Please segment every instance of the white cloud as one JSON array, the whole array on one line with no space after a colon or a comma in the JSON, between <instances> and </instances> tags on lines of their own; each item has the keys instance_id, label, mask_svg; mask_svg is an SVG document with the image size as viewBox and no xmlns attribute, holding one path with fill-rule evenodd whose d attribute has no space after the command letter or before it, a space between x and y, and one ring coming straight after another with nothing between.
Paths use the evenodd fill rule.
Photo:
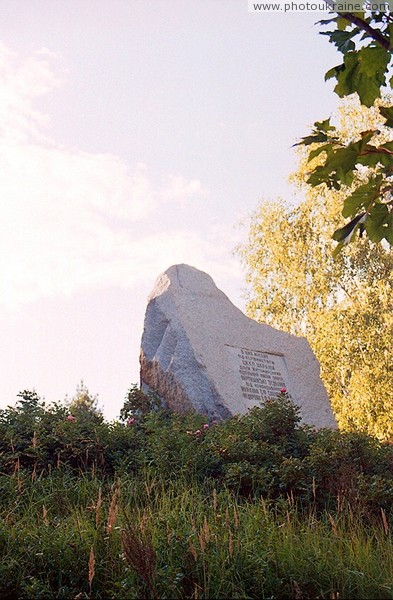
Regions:
<instances>
[{"instance_id":1,"label":"white cloud","mask_svg":"<svg viewBox=\"0 0 393 600\"><path fill-rule=\"evenodd\" d=\"M173 175L169 177L169 185L162 195L162 200L165 200L169 202L177 201L182 203L186 199L195 194L199 194L206 197L207 190L204 190L200 181L196 179L188 180L184 177L180 175L174 176Z\"/></svg>"},{"instance_id":2,"label":"white cloud","mask_svg":"<svg viewBox=\"0 0 393 600\"><path fill-rule=\"evenodd\" d=\"M189 180L181 175L169 175L161 185L153 184L146 165L140 164L132 168L117 156L64 148L42 133L50 122L49 117L33 109L33 100L61 84L51 65L53 56L46 50L23 59L0 44L0 303L10 308L32 301L49 294L69 294L83 287L114 285L133 286L150 272L156 275L172 263L189 262L214 273L233 275L233 264L227 267L233 237L223 225L218 231L194 220L192 212L187 215L188 205L208 208L209 193L198 179ZM177 213L179 205L185 221L179 223Z\"/></svg>"},{"instance_id":3,"label":"white cloud","mask_svg":"<svg viewBox=\"0 0 393 600\"><path fill-rule=\"evenodd\" d=\"M49 125L49 117L33 109L32 102L35 98L42 96L61 84L61 79L55 75L51 67L51 61L57 57L44 48L30 57L23 58L0 42L0 131L2 138L12 139L22 141L32 134L37 137L42 137L42 128Z\"/></svg>"}]
</instances>

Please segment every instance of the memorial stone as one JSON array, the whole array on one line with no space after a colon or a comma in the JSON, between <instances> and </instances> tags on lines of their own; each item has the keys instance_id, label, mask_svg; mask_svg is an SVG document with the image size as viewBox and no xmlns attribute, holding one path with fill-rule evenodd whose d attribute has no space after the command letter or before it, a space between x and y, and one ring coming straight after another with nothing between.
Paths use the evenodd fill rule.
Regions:
<instances>
[{"instance_id":1,"label":"memorial stone","mask_svg":"<svg viewBox=\"0 0 393 600\"><path fill-rule=\"evenodd\" d=\"M231 303L225 294L216 287L210 276L188 265L174 265L160 276L148 300L140 356L142 390L154 391L168 408L180 412L196 411L213 419L223 419L235 414L245 414L247 410L277 396L284 387L291 398L300 408L302 421L313 426L337 428L330 404L319 374L319 365L306 339L283 332L250 319Z\"/></svg>"}]
</instances>

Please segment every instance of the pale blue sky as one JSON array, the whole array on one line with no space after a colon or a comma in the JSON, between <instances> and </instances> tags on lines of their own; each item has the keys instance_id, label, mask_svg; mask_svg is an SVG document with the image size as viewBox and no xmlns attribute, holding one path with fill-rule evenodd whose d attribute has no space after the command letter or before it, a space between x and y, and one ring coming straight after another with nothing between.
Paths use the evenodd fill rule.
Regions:
<instances>
[{"instance_id":1,"label":"pale blue sky","mask_svg":"<svg viewBox=\"0 0 393 600\"><path fill-rule=\"evenodd\" d=\"M292 146L307 130L308 125L331 114L337 103L330 84L323 81L324 72L340 59L314 24L322 15L317 13L249 14L245 0L4 0L0 4L0 198L1 233L0 356L0 406L12 404L19 389L33 388L48 401L72 396L81 377L91 392L97 394L108 418L117 416L129 384L138 381L138 356L146 298L160 272L175 263L186 262L209 272L234 303L241 307L244 278L238 259L231 254L234 247L246 234L234 226L264 198L292 194L285 180L297 163Z\"/></svg>"}]
</instances>

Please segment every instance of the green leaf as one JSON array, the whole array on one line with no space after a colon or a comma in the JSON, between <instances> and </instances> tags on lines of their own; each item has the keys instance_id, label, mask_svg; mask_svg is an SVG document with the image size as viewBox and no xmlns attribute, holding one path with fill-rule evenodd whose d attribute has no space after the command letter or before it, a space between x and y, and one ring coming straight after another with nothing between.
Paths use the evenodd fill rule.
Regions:
<instances>
[{"instance_id":1,"label":"green leaf","mask_svg":"<svg viewBox=\"0 0 393 600\"><path fill-rule=\"evenodd\" d=\"M371 203L376 194L376 189L378 185L375 180L370 180L365 184L360 186L349 196L345 199L342 214L345 217L350 217L357 213L359 209L364 208ZM381 181L381 178L379 178L379 186Z\"/></svg>"},{"instance_id":2,"label":"green leaf","mask_svg":"<svg viewBox=\"0 0 393 600\"><path fill-rule=\"evenodd\" d=\"M379 107L379 111L381 114L386 120L385 126L393 127L393 106L389 106L391 107Z\"/></svg>"},{"instance_id":3,"label":"green leaf","mask_svg":"<svg viewBox=\"0 0 393 600\"><path fill-rule=\"evenodd\" d=\"M327 136L327 132L336 130L335 126L330 125L330 118L319 122L315 122L313 128L311 135L303 137L301 141L293 145L295 146L300 145L310 145L313 143L318 143L325 142L330 138Z\"/></svg>"},{"instance_id":4,"label":"green leaf","mask_svg":"<svg viewBox=\"0 0 393 600\"><path fill-rule=\"evenodd\" d=\"M314 123L314 128L319 131L323 131L326 132L331 131L336 129L335 126L330 125L330 116L329 118L319 122L318 121Z\"/></svg>"},{"instance_id":5,"label":"green leaf","mask_svg":"<svg viewBox=\"0 0 393 600\"><path fill-rule=\"evenodd\" d=\"M337 29L341 30L341 31L346 29L350 24L350 22L346 19L343 17L339 16L336 20L337 25Z\"/></svg>"},{"instance_id":6,"label":"green leaf","mask_svg":"<svg viewBox=\"0 0 393 600\"><path fill-rule=\"evenodd\" d=\"M343 202L342 215L353 219L335 232L333 236L339 243L333 254L339 253L343 244L348 243L356 230L369 232L372 240L379 241L384 237L391 243L393 235L389 201L392 187L393 169L393 141L378 145L378 129L362 132L356 141L350 143L345 146L331 129L329 120L315 123L313 133L300 142L306 145L316 144L308 155L308 162L319 156L320 164L308 176L307 183L314 187L324 184L330 189L339 190L353 185L355 181L357 186ZM369 10L350 14L359 18L359 26L351 22L352 17L345 18L345 14L338 12L336 18L320 21L321 25L335 24L336 30L321 32L343 55L343 63L328 70L325 75L325 80L336 79L335 92L342 98L356 93L364 106L371 107L377 99L381 97L381 90L386 86L388 70L392 60L393 42L393 24L388 12L373 12ZM393 106L377 107L386 121L385 126L393 128ZM359 185L360 164L374 172L368 181ZM373 30L379 33L386 41L390 38L391 46L389 50L374 39ZM390 81L393 87L393 76ZM324 128L325 122L328 128Z\"/></svg>"},{"instance_id":7,"label":"green leaf","mask_svg":"<svg viewBox=\"0 0 393 600\"><path fill-rule=\"evenodd\" d=\"M380 88L386 83L385 74L390 58L390 54L385 48L374 46L367 46L356 52L347 52L344 58L344 69L337 74L337 84L334 90L341 98L356 92L359 96L361 103L369 107L373 104L376 98L380 97Z\"/></svg>"},{"instance_id":8,"label":"green leaf","mask_svg":"<svg viewBox=\"0 0 393 600\"><path fill-rule=\"evenodd\" d=\"M314 158L323 152L326 152L327 154L331 153L333 149L331 143L327 143L329 144L324 144L315 149L309 152L308 161L309 162Z\"/></svg>"},{"instance_id":9,"label":"green leaf","mask_svg":"<svg viewBox=\"0 0 393 600\"><path fill-rule=\"evenodd\" d=\"M358 77L357 69L358 69L358 52L351 52L346 55L344 60L343 67L337 74L337 80L338 82L335 88L335 91L341 98L351 94L357 91Z\"/></svg>"},{"instance_id":10,"label":"green leaf","mask_svg":"<svg viewBox=\"0 0 393 600\"><path fill-rule=\"evenodd\" d=\"M375 146L367 143L359 149L359 163L363 165L375 168L379 164L385 167L389 167L393 166L393 142L387 142L379 146Z\"/></svg>"},{"instance_id":11,"label":"green leaf","mask_svg":"<svg viewBox=\"0 0 393 600\"><path fill-rule=\"evenodd\" d=\"M368 145L372 138L376 135L377 131L378 130L367 130L369 131L365 131L360 134L361 138L361 139L348 145L348 147L350 147L354 149L359 154L365 152L366 148L370 147Z\"/></svg>"},{"instance_id":12,"label":"green leaf","mask_svg":"<svg viewBox=\"0 0 393 600\"><path fill-rule=\"evenodd\" d=\"M358 160L358 149L352 144L343 148L339 148L333 153L329 156L326 162L326 166L331 170L329 171L339 170L344 174L355 169L355 165L357 164Z\"/></svg>"},{"instance_id":13,"label":"green leaf","mask_svg":"<svg viewBox=\"0 0 393 600\"><path fill-rule=\"evenodd\" d=\"M345 244L349 243L350 240L356 229L360 224L361 222L368 221L364 218L366 217L366 213L364 212L358 215L343 227L335 231L332 237L336 241L341 242Z\"/></svg>"},{"instance_id":14,"label":"green leaf","mask_svg":"<svg viewBox=\"0 0 393 600\"><path fill-rule=\"evenodd\" d=\"M332 78L337 78L339 73L345 69L345 65L343 64L339 65L338 65L332 68L325 73L325 78L324 76L325 81L326 81Z\"/></svg>"},{"instance_id":15,"label":"green leaf","mask_svg":"<svg viewBox=\"0 0 393 600\"><path fill-rule=\"evenodd\" d=\"M335 45L339 51L345 54L347 52L355 49L355 43L350 39L358 33L360 29L356 28L351 31L347 31L338 29L334 31L325 32L321 32L320 31L321 35L326 35L330 37L329 41Z\"/></svg>"},{"instance_id":16,"label":"green leaf","mask_svg":"<svg viewBox=\"0 0 393 600\"><path fill-rule=\"evenodd\" d=\"M329 175L329 170L324 166L319 166L315 168L307 179L307 183L313 187L315 187L321 184L325 183L329 188L334 187L333 183Z\"/></svg>"},{"instance_id":17,"label":"green leaf","mask_svg":"<svg viewBox=\"0 0 393 600\"><path fill-rule=\"evenodd\" d=\"M370 212L368 217L365 223L365 227L367 234L371 240L375 242L379 242L385 237L386 231L384 225L389 222L389 212L387 206L383 204L375 204Z\"/></svg>"},{"instance_id":18,"label":"green leaf","mask_svg":"<svg viewBox=\"0 0 393 600\"><path fill-rule=\"evenodd\" d=\"M336 174L336 179L339 183L340 185L351 186L354 180L355 176L355 171L356 170L352 169L345 170L341 167L337 169Z\"/></svg>"},{"instance_id":19,"label":"green leaf","mask_svg":"<svg viewBox=\"0 0 393 600\"><path fill-rule=\"evenodd\" d=\"M351 185L353 181L355 173L355 167L358 161L358 147L353 144L346 147L336 149L328 154L324 165L318 166L311 174L307 181L310 185L315 186L325 183L329 188L340 189L342 185Z\"/></svg>"},{"instance_id":20,"label":"green leaf","mask_svg":"<svg viewBox=\"0 0 393 600\"><path fill-rule=\"evenodd\" d=\"M391 142L388 143L378 147L368 145L364 148L363 153L359 158L359 163L363 165L375 168L379 164L383 165L384 167L388 167L393 164L393 155L382 150L385 148L390 151L392 149L386 146L393 146Z\"/></svg>"},{"instance_id":21,"label":"green leaf","mask_svg":"<svg viewBox=\"0 0 393 600\"><path fill-rule=\"evenodd\" d=\"M375 136L376 130L369 130L361 133L361 139L351 143L344 147L338 147L334 144L335 138L331 138L330 142L319 147L310 152L308 162L325 150L326 154L325 164L317 166L306 182L315 187L324 182L329 188L340 189L342 185L351 185L356 175L356 165L360 163L370 166L376 166L380 161L384 166L390 158L390 155L382 151L377 154L377 148L367 143Z\"/></svg>"},{"instance_id":22,"label":"green leaf","mask_svg":"<svg viewBox=\"0 0 393 600\"><path fill-rule=\"evenodd\" d=\"M299 142L293 145L295 146L300 145L310 145L314 143L318 143L325 142L329 139L328 138L326 134L322 132L318 132L307 136L303 137L300 142Z\"/></svg>"},{"instance_id":23,"label":"green leaf","mask_svg":"<svg viewBox=\"0 0 393 600\"><path fill-rule=\"evenodd\" d=\"M380 146L380 148L385 148L390 151L393 152L393 141L389 141L391 142L386 142L386 143ZM393 162L393 157L391 154L391 159Z\"/></svg>"},{"instance_id":24,"label":"green leaf","mask_svg":"<svg viewBox=\"0 0 393 600\"><path fill-rule=\"evenodd\" d=\"M375 73L378 77L378 81L382 84L386 81L384 75L387 69L387 66L390 61L390 52L381 46L368 46L362 48L359 52L359 62L361 66L361 72L370 77L374 77Z\"/></svg>"},{"instance_id":25,"label":"green leaf","mask_svg":"<svg viewBox=\"0 0 393 600\"><path fill-rule=\"evenodd\" d=\"M316 24L322 25L326 25L331 23L333 22L337 22L337 17L334 17L334 18L322 20L318 21Z\"/></svg>"}]
</instances>

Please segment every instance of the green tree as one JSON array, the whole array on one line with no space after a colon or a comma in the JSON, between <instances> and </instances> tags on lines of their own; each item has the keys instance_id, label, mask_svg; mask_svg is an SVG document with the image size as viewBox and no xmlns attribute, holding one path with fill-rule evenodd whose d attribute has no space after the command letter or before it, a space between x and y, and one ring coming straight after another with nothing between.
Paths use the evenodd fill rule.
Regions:
<instances>
[{"instance_id":1,"label":"green tree","mask_svg":"<svg viewBox=\"0 0 393 600\"><path fill-rule=\"evenodd\" d=\"M102 412L98 405L98 396L92 396L82 380L78 386L77 385L76 393L69 404L70 413L75 417L82 420L94 421L100 424L103 420Z\"/></svg>"},{"instance_id":2,"label":"green tree","mask_svg":"<svg viewBox=\"0 0 393 600\"><path fill-rule=\"evenodd\" d=\"M120 421L125 422L136 417L144 416L153 411L158 409L161 404L158 398L153 393L145 394L136 384L132 384L128 391L122 408L120 411Z\"/></svg>"},{"instance_id":3,"label":"green tree","mask_svg":"<svg viewBox=\"0 0 393 600\"><path fill-rule=\"evenodd\" d=\"M344 190L317 189L305 185L306 197L296 208L281 200L262 202L251 218L248 241L238 249L246 269L246 275L249 286L247 312L251 317L298 335L306 335L321 365L321 373L339 424L342 428L362 430L382 438L393 438L393 393L391 383L393 372L392 360L393 318L391 310L391 300L393 293L393 252L388 244L376 244L366 237L333 258L329 225L339 223ZM351 128L348 124L357 108L352 104L346 104L341 112L345 126L341 132L344 136ZM305 183L307 166L302 158L298 173L294 178L300 186Z\"/></svg>"},{"instance_id":4,"label":"green tree","mask_svg":"<svg viewBox=\"0 0 393 600\"><path fill-rule=\"evenodd\" d=\"M381 103L381 97L393 80L388 83L387 78L392 64L393 36L393 15L388 11L382 12L338 13L331 19L320 21L320 25L332 28L328 31L322 31L343 55L343 62L329 70L324 79L336 79L335 91L341 99L356 94L361 104L367 107L375 106L384 120L388 134L382 137L379 128L370 128L358 131L356 136L344 141L335 126L330 123L330 118L315 123L311 134L303 138L300 144L311 146L308 159L311 163L318 156L319 162L312 168L307 180L309 185L319 189L324 188L343 191L342 216L351 220L344 226L337 228L332 237L338 242L335 255L352 239L355 231L365 232L372 241L379 242L384 239L393 246L393 106L391 102Z\"/></svg>"}]
</instances>

